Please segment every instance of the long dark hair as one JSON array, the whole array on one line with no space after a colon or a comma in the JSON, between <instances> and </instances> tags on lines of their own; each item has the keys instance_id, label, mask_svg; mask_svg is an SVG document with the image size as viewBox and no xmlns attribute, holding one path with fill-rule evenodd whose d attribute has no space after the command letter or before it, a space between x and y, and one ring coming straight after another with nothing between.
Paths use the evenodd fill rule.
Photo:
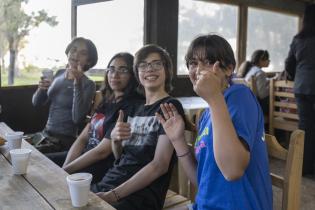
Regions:
<instances>
[{"instance_id":1,"label":"long dark hair","mask_svg":"<svg viewBox=\"0 0 315 210\"><path fill-rule=\"evenodd\" d=\"M242 63L238 69L237 73L236 74L237 77L242 78L246 76L246 75L253 66L258 66L260 60L268 60L269 58L269 54L267 50L263 50L259 49L259 50L254 51L251 57L251 59L250 61L246 61Z\"/></svg>"},{"instance_id":2,"label":"long dark hair","mask_svg":"<svg viewBox=\"0 0 315 210\"><path fill-rule=\"evenodd\" d=\"M123 59L125 61L130 74L130 78L127 85L124 89L123 92L124 92L122 100L123 99L127 97L128 97L136 92L136 88L138 85L138 83L134 75L133 70L133 66L134 58L130 53L126 52L122 52L115 54L110 60L107 65L107 69L109 67L111 63L114 59L119 58ZM103 97L103 102L106 103L111 103L116 101L114 94L114 92L110 86L108 80L107 71L104 76L104 81L102 85L101 90Z\"/></svg>"},{"instance_id":3,"label":"long dark hair","mask_svg":"<svg viewBox=\"0 0 315 210\"><path fill-rule=\"evenodd\" d=\"M302 27L300 31L296 36L296 38L300 38L302 39L315 36L315 4L310 4L305 7L304 14L303 18Z\"/></svg>"}]
</instances>

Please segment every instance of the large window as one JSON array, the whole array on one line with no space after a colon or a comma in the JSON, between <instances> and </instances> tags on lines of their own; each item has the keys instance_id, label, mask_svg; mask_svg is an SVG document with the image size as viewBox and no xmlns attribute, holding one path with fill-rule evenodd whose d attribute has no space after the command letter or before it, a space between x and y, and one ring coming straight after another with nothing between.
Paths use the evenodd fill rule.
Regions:
<instances>
[{"instance_id":1,"label":"large window","mask_svg":"<svg viewBox=\"0 0 315 210\"><path fill-rule=\"evenodd\" d=\"M78 7L77 32L77 36L82 36L91 39L96 44L99 55L99 59L97 65L89 73L95 80L103 80L103 71L106 67L111 57L118 52L129 52L133 54L143 45L144 17L144 0L116 0L106 2L83 5Z\"/></svg>"},{"instance_id":2,"label":"large window","mask_svg":"<svg viewBox=\"0 0 315 210\"><path fill-rule=\"evenodd\" d=\"M248 20L247 43L247 53L246 57L249 61L253 52L258 49L268 50L270 57L270 64L266 71L274 71L278 72L284 70L284 61L288 53L290 44L294 35L298 32L298 17L259 9L249 8L248 13Z\"/></svg>"},{"instance_id":3,"label":"large window","mask_svg":"<svg viewBox=\"0 0 315 210\"><path fill-rule=\"evenodd\" d=\"M67 45L71 41L70 28L70 20L71 1L59 0L29 0L28 3L20 5L22 10L29 16L31 16L33 12L36 16L40 10L45 10L49 17L56 16L57 25L51 26L44 22L30 30L28 35L23 36L16 47L17 53L14 72L14 76L12 85L16 86L21 85L37 84L40 78L42 69L51 69L55 71L60 68L65 66L67 58L64 52ZM0 33L0 44L5 47L0 49L1 61L1 86L8 86L10 55L8 48L8 44L5 38ZM10 24L14 24L14 20L18 19L15 17L11 17ZM10 0L1 0L1 3L10 2Z\"/></svg>"},{"instance_id":4,"label":"large window","mask_svg":"<svg viewBox=\"0 0 315 210\"><path fill-rule=\"evenodd\" d=\"M224 4L219 4L199 1L183 0L179 0L179 14L178 37L177 75L184 75L188 73L187 69L185 65L184 57L187 50L189 44L194 37L200 34L215 33L224 37L231 45L235 53L236 50L237 20L237 6L233 6Z\"/></svg>"}]
</instances>

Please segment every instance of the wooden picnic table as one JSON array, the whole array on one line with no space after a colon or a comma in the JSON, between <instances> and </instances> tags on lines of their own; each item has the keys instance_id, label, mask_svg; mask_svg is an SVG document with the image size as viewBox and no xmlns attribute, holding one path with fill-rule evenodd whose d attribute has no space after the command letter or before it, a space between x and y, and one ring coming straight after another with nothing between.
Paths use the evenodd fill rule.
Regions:
<instances>
[{"instance_id":1,"label":"wooden picnic table","mask_svg":"<svg viewBox=\"0 0 315 210\"><path fill-rule=\"evenodd\" d=\"M1 146L0 150L0 209L21 209L25 210L44 209L77 209L77 208L72 207L69 190L66 181L66 177L68 174L35 148L27 142L23 140L22 144L22 148L27 148L32 150L31 156L26 175L14 175L11 163L9 152L7 145ZM87 206L79 208L83 210L87 210L91 209L96 210L115 210L112 206L91 192L90 192Z\"/></svg>"}]
</instances>

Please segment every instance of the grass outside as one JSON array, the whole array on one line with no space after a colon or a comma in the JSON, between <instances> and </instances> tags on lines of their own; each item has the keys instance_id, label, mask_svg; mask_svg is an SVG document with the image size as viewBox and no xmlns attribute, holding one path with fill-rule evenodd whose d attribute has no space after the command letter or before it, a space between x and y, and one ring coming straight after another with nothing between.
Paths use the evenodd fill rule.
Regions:
<instances>
[{"instance_id":1,"label":"grass outside","mask_svg":"<svg viewBox=\"0 0 315 210\"><path fill-rule=\"evenodd\" d=\"M11 86L33 85L38 84L39 80L42 75L41 71L36 71L28 72L21 70L21 72L19 76L15 76L14 81L14 85ZM4 87L8 86L8 72L6 71L5 73L1 72L1 86ZM96 81L103 81L104 78L103 75L101 76L88 76L91 80Z\"/></svg>"}]
</instances>

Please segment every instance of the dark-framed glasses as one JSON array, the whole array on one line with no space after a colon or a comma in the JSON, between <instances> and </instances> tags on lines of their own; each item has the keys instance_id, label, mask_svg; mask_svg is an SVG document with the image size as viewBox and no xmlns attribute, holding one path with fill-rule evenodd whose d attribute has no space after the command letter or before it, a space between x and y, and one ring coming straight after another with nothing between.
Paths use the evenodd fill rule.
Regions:
<instances>
[{"instance_id":1,"label":"dark-framed glasses","mask_svg":"<svg viewBox=\"0 0 315 210\"><path fill-rule=\"evenodd\" d=\"M116 73L121 74L125 74L129 73L129 69L125 66L118 67L116 68L112 66L111 66L107 68L106 71L107 73L112 74Z\"/></svg>"},{"instance_id":2,"label":"dark-framed glasses","mask_svg":"<svg viewBox=\"0 0 315 210\"><path fill-rule=\"evenodd\" d=\"M163 67L164 66L163 61L159 60L156 60L149 63L145 62L140 62L138 65L138 71L141 72L145 72L149 70L149 65L151 68L151 70L156 71L161 70Z\"/></svg>"}]
</instances>

